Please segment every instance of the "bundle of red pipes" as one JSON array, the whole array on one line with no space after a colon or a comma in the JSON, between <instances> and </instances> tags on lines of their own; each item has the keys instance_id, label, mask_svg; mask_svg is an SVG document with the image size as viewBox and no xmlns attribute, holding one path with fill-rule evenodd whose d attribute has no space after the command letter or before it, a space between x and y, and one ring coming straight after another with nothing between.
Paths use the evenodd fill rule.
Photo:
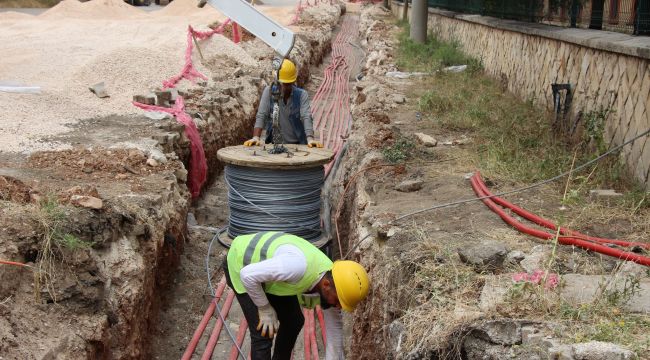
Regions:
<instances>
[{"instance_id":1,"label":"bundle of red pipes","mask_svg":"<svg viewBox=\"0 0 650 360\"><path fill-rule=\"evenodd\" d=\"M630 242L621 240L600 238L586 235L575 231L558 226L552 222L529 212L499 197L493 195L482 180L478 171L471 177L471 185L475 192L489 208L500 216L504 221L520 231L542 239L549 240L554 239L557 235L557 240L560 244L576 246L581 248L628 261L632 261L646 266L650 266L650 258L636 253L610 247L613 245L624 247L638 247L646 249L650 249L650 244L646 243ZM554 231L554 233L550 233L545 231L527 226L517 220L503 209L501 207L508 209L521 217L538 225Z\"/></svg>"},{"instance_id":2,"label":"bundle of red pipes","mask_svg":"<svg viewBox=\"0 0 650 360\"><path fill-rule=\"evenodd\" d=\"M324 72L324 79L312 100L312 114L314 118L314 126L319 132L319 137L324 146L334 151L336 157L338 157L343 146L344 140L348 135L351 122L351 117L349 93L349 83L352 69L356 68L362 60L354 55L351 43L358 32L358 23L350 17L343 20L340 31L332 44L331 62ZM328 176L334 161L325 166L325 175Z\"/></svg>"}]
</instances>

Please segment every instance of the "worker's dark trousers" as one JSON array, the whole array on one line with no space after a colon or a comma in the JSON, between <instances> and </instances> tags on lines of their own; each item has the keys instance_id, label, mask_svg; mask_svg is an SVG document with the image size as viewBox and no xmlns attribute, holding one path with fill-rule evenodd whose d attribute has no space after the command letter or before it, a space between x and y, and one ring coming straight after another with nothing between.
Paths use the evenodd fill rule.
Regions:
<instances>
[{"instance_id":1,"label":"worker's dark trousers","mask_svg":"<svg viewBox=\"0 0 650 360\"><path fill-rule=\"evenodd\" d=\"M271 305L276 311L280 325L277 335L275 337L275 346L272 357L271 354L273 340L262 336L260 331L256 329L259 321L258 314L258 309L248 294L236 294L237 299L241 307L248 324L251 337L251 359L254 360L290 360L293 349L297 338L304 324L304 317L300 306L296 296L278 296L267 294L266 295ZM231 281L226 262L224 260L224 270L228 286L234 289Z\"/></svg>"}]
</instances>

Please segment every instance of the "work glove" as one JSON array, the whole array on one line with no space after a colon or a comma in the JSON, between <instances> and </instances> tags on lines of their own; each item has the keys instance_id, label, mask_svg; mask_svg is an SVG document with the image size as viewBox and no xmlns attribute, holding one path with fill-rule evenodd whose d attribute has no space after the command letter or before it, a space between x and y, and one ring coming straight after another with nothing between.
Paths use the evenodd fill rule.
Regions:
<instances>
[{"instance_id":1,"label":"work glove","mask_svg":"<svg viewBox=\"0 0 650 360\"><path fill-rule=\"evenodd\" d=\"M311 148L315 147L318 148L323 148L323 144L318 141L317 141L312 137L308 137L307 139L308 147Z\"/></svg>"},{"instance_id":2,"label":"work glove","mask_svg":"<svg viewBox=\"0 0 650 360\"><path fill-rule=\"evenodd\" d=\"M245 141L243 145L246 146L250 147L251 146L261 145L262 143L259 137L258 136L254 136L254 137L250 139Z\"/></svg>"},{"instance_id":3,"label":"work glove","mask_svg":"<svg viewBox=\"0 0 650 360\"><path fill-rule=\"evenodd\" d=\"M273 338L277 332L279 328L279 323L276 312L270 304L268 304L258 308L259 324L258 322L257 330L260 331L263 337Z\"/></svg>"}]
</instances>

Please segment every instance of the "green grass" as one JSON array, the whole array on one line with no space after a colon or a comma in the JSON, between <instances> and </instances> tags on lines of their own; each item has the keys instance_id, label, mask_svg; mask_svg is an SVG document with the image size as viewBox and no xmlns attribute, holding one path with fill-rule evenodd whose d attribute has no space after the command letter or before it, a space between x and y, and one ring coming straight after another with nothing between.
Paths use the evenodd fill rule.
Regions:
<instances>
[{"instance_id":1,"label":"green grass","mask_svg":"<svg viewBox=\"0 0 650 360\"><path fill-rule=\"evenodd\" d=\"M425 44L419 44L412 41L409 37L409 27L408 23L402 21L397 24L402 28L399 38L400 41L397 56L397 64L401 71L413 71L432 72L443 67L458 65L468 65L472 71L480 68L481 66L479 61L465 55L457 42L448 43L440 41L437 37L430 33Z\"/></svg>"}]
</instances>

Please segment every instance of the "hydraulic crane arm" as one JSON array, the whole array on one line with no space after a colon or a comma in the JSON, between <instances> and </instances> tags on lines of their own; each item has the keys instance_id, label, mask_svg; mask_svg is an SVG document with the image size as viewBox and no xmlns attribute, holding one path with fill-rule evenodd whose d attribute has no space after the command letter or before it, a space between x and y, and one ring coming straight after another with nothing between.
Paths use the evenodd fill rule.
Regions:
<instances>
[{"instance_id":1,"label":"hydraulic crane arm","mask_svg":"<svg viewBox=\"0 0 650 360\"><path fill-rule=\"evenodd\" d=\"M282 58L286 58L292 49L294 45L295 36L293 32L279 24L265 15L243 0L201 0L198 7L202 7L207 3L212 6L274 49Z\"/></svg>"}]
</instances>

